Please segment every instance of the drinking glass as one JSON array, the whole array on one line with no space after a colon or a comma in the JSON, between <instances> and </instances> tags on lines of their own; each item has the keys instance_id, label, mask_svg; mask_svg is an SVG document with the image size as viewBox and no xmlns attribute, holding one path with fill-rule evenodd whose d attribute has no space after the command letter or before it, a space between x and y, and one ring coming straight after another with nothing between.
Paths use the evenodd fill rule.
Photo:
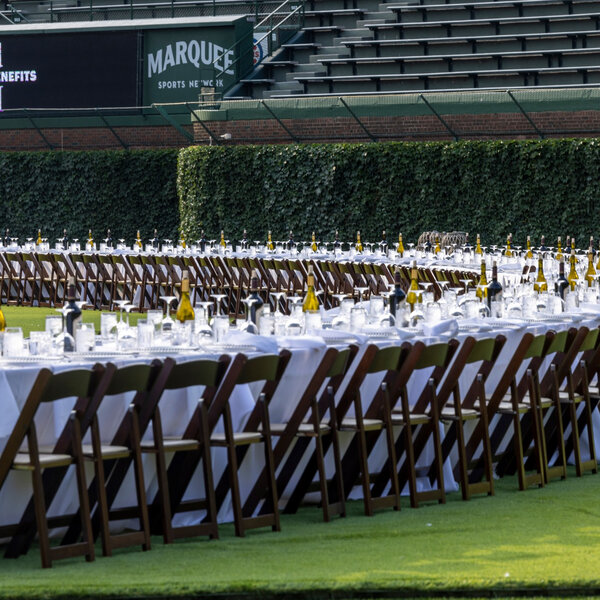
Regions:
<instances>
[{"instance_id":1,"label":"drinking glass","mask_svg":"<svg viewBox=\"0 0 600 600\"><path fill-rule=\"evenodd\" d=\"M3 353L6 358L24 356L24 344L22 328L20 327L6 327L4 333L4 338Z\"/></svg>"},{"instance_id":2,"label":"drinking glass","mask_svg":"<svg viewBox=\"0 0 600 600\"><path fill-rule=\"evenodd\" d=\"M112 341L116 340L117 332L117 325L118 321L117 317L117 313L111 312L106 313L101 313L100 326L101 333L101 337L103 341Z\"/></svg>"},{"instance_id":3,"label":"drinking glass","mask_svg":"<svg viewBox=\"0 0 600 600\"><path fill-rule=\"evenodd\" d=\"M211 301L204 301L197 303L197 309L195 312L195 322L194 329L197 337L202 339L212 338L212 330L210 326L210 308L215 304Z\"/></svg>"},{"instance_id":4,"label":"drinking glass","mask_svg":"<svg viewBox=\"0 0 600 600\"><path fill-rule=\"evenodd\" d=\"M152 324L154 328L154 332L153 337L160 337L162 333L163 311L159 309L153 309L147 311L146 316L148 323Z\"/></svg>"},{"instance_id":5,"label":"drinking glass","mask_svg":"<svg viewBox=\"0 0 600 600\"><path fill-rule=\"evenodd\" d=\"M259 325L259 334L263 336L268 336L272 335L277 332L275 330L275 313L263 313ZM285 332L285 319L283 322L283 332Z\"/></svg>"},{"instance_id":6,"label":"drinking glass","mask_svg":"<svg viewBox=\"0 0 600 600\"><path fill-rule=\"evenodd\" d=\"M31 331L29 341L29 351L31 355L46 355L51 354L52 344L52 337L50 333L45 331Z\"/></svg>"},{"instance_id":7,"label":"drinking glass","mask_svg":"<svg viewBox=\"0 0 600 600\"><path fill-rule=\"evenodd\" d=\"M166 315L163 320L163 331L168 331L172 329L174 321L170 314L170 306L172 301L178 298L175 296L160 296L160 298L166 305Z\"/></svg>"},{"instance_id":8,"label":"drinking glass","mask_svg":"<svg viewBox=\"0 0 600 600\"><path fill-rule=\"evenodd\" d=\"M223 342L229 330L229 316L220 314L213 317L213 340L217 343Z\"/></svg>"},{"instance_id":9,"label":"drinking glass","mask_svg":"<svg viewBox=\"0 0 600 600\"><path fill-rule=\"evenodd\" d=\"M248 333L254 334L258 334L258 328L256 324L251 320L251 306L258 301L254 298L249 297L241 300L241 301L246 307L246 320L239 325L239 329Z\"/></svg>"},{"instance_id":10,"label":"drinking glass","mask_svg":"<svg viewBox=\"0 0 600 600\"><path fill-rule=\"evenodd\" d=\"M95 331L93 323L85 323L79 322L75 329L75 347L77 352L82 353L93 352L95 345Z\"/></svg>"},{"instance_id":11,"label":"drinking glass","mask_svg":"<svg viewBox=\"0 0 600 600\"><path fill-rule=\"evenodd\" d=\"M346 330L349 328L350 322L350 313L355 304L353 298L344 297L341 301L340 309L338 315L335 316L332 321L332 329Z\"/></svg>"},{"instance_id":12,"label":"drinking glass","mask_svg":"<svg viewBox=\"0 0 600 600\"><path fill-rule=\"evenodd\" d=\"M150 348L153 344L155 329L155 323L148 318L144 319L139 319L137 323L137 340L138 348L143 349Z\"/></svg>"},{"instance_id":13,"label":"drinking glass","mask_svg":"<svg viewBox=\"0 0 600 600\"><path fill-rule=\"evenodd\" d=\"M225 294L212 294L210 297L215 299L215 315L219 315L222 314L221 308L221 301L228 296Z\"/></svg>"},{"instance_id":14,"label":"drinking glass","mask_svg":"<svg viewBox=\"0 0 600 600\"><path fill-rule=\"evenodd\" d=\"M321 316L319 312L306 312L304 316L305 318L305 332L308 334L318 334L322 329L322 320Z\"/></svg>"},{"instance_id":15,"label":"drinking glass","mask_svg":"<svg viewBox=\"0 0 600 600\"><path fill-rule=\"evenodd\" d=\"M351 308L350 313L350 319L349 323L351 331L356 332L360 332L366 324L367 318L367 314L364 308L357 304Z\"/></svg>"}]
</instances>

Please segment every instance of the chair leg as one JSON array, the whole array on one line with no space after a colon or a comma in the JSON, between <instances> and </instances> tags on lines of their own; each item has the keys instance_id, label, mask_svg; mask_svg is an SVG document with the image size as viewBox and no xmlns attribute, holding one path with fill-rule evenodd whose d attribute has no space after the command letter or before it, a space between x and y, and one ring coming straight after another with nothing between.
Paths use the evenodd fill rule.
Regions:
<instances>
[{"instance_id":1,"label":"chair leg","mask_svg":"<svg viewBox=\"0 0 600 600\"><path fill-rule=\"evenodd\" d=\"M80 506L80 514L83 540L87 545L87 552L85 556L87 562L91 562L95 560L94 537L91 522L89 500L85 472L83 456L81 454L81 447L79 447L75 462L75 466Z\"/></svg>"},{"instance_id":2,"label":"chair leg","mask_svg":"<svg viewBox=\"0 0 600 600\"><path fill-rule=\"evenodd\" d=\"M341 453L339 443L339 439L337 427L334 426L331 431L333 447L335 470L335 476L337 492L337 498L340 509L340 516L345 517L346 515L345 500L345 495L342 472L341 457Z\"/></svg>"},{"instance_id":3,"label":"chair leg","mask_svg":"<svg viewBox=\"0 0 600 600\"><path fill-rule=\"evenodd\" d=\"M140 442L140 436L138 420L137 409L133 404L129 409L132 421L132 447L135 479L137 498L140 511L140 525L143 532L144 541L142 545L142 550L147 551L151 549L149 517L143 471Z\"/></svg>"},{"instance_id":4,"label":"chair leg","mask_svg":"<svg viewBox=\"0 0 600 600\"><path fill-rule=\"evenodd\" d=\"M209 535L210 539L218 539L219 535L218 531L217 510L214 483L214 478L212 468L212 461L210 447L210 437L208 427L208 419L206 406L201 402L200 409L200 415L202 435L201 447L203 472L205 488L205 493L207 505L207 511L206 520L213 526L213 530Z\"/></svg>"},{"instance_id":5,"label":"chair leg","mask_svg":"<svg viewBox=\"0 0 600 600\"><path fill-rule=\"evenodd\" d=\"M358 446L359 460L363 490L364 506L366 516L373 516L374 511L370 487L370 475L368 465L368 455L366 443L366 438L364 430L361 427L357 432L356 438Z\"/></svg>"},{"instance_id":6,"label":"chair leg","mask_svg":"<svg viewBox=\"0 0 600 600\"><path fill-rule=\"evenodd\" d=\"M264 396L261 394L258 401L262 408L263 434L264 440L265 462L268 476L269 496L269 500L272 505L274 520L272 527L272 531L280 531L280 516L279 512L277 486L275 476L275 464L272 445L272 438L270 430L270 424L267 405Z\"/></svg>"},{"instance_id":7,"label":"chair leg","mask_svg":"<svg viewBox=\"0 0 600 600\"><path fill-rule=\"evenodd\" d=\"M50 553L49 535L46 517L46 510L41 472L38 466L32 470L32 478L33 494L36 522L38 532L42 566L44 568L50 568L52 564Z\"/></svg>"},{"instance_id":8,"label":"chair leg","mask_svg":"<svg viewBox=\"0 0 600 600\"><path fill-rule=\"evenodd\" d=\"M514 446L515 456L519 485L520 490L526 490L524 459L523 445L520 419L517 411L513 418L514 440Z\"/></svg>"},{"instance_id":9,"label":"chair leg","mask_svg":"<svg viewBox=\"0 0 600 600\"><path fill-rule=\"evenodd\" d=\"M227 468L228 470L234 517L235 534L239 537L245 537L244 527L238 476L238 465L236 453L236 448L232 440L231 443L227 443L228 464Z\"/></svg>"},{"instance_id":10,"label":"chair leg","mask_svg":"<svg viewBox=\"0 0 600 600\"><path fill-rule=\"evenodd\" d=\"M318 431L315 438L317 467L318 469L321 495L321 499L323 514L323 519L326 523L330 521L329 508L329 500L328 487L324 461L324 457L321 434Z\"/></svg>"}]
</instances>

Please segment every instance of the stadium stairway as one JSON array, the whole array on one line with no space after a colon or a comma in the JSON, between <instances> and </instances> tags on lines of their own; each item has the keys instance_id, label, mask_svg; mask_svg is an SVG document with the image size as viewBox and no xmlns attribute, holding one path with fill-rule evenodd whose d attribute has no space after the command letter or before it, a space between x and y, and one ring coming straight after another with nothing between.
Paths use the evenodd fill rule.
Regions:
<instances>
[{"instance_id":1,"label":"stadium stairway","mask_svg":"<svg viewBox=\"0 0 600 600\"><path fill-rule=\"evenodd\" d=\"M407 1L389 0L383 3L378 0L307 0L305 27L271 57L264 61L229 94L236 97L261 98L301 95L338 95L352 93L379 93L405 91L511 88L535 86L550 87L600 85L600 0L473 0L442 3L438 0Z\"/></svg>"}]
</instances>

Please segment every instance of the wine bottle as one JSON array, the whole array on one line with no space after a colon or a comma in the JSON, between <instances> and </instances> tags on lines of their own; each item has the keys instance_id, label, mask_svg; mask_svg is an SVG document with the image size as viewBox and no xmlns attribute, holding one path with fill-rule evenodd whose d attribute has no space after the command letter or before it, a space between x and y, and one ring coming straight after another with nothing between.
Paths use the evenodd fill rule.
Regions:
<instances>
[{"instance_id":1,"label":"wine bottle","mask_svg":"<svg viewBox=\"0 0 600 600\"><path fill-rule=\"evenodd\" d=\"M435 237L435 243L434 254L437 255L441 252L441 249L439 241L439 237L437 234Z\"/></svg>"},{"instance_id":2,"label":"wine bottle","mask_svg":"<svg viewBox=\"0 0 600 600\"><path fill-rule=\"evenodd\" d=\"M527 238L526 247L526 253L525 257L528 259L532 259L533 257L533 253L531 248L531 244L530 237L528 234Z\"/></svg>"},{"instance_id":3,"label":"wine bottle","mask_svg":"<svg viewBox=\"0 0 600 600\"><path fill-rule=\"evenodd\" d=\"M313 252L317 252L318 248L316 240L316 236L314 231L312 232L311 241L311 249Z\"/></svg>"},{"instance_id":4,"label":"wine bottle","mask_svg":"<svg viewBox=\"0 0 600 600\"><path fill-rule=\"evenodd\" d=\"M200 252L204 254L206 250L206 246L207 242L204 230L201 230L201 236L200 234L199 244Z\"/></svg>"},{"instance_id":5,"label":"wine bottle","mask_svg":"<svg viewBox=\"0 0 600 600\"><path fill-rule=\"evenodd\" d=\"M565 276L565 268L564 259L561 259L559 263L559 275L557 280L555 283L555 293L563 300L565 300L565 297L570 286L568 281Z\"/></svg>"},{"instance_id":6,"label":"wine bottle","mask_svg":"<svg viewBox=\"0 0 600 600\"><path fill-rule=\"evenodd\" d=\"M497 262L493 260L492 269L492 280L487 289L487 300L490 311L491 316L495 316L491 314L492 302L500 302L502 298L502 286L498 280L497 266Z\"/></svg>"},{"instance_id":7,"label":"wine bottle","mask_svg":"<svg viewBox=\"0 0 600 600\"><path fill-rule=\"evenodd\" d=\"M89 229L88 234L88 239L87 244L89 248L89 250L93 250L94 248L94 242L91 229Z\"/></svg>"},{"instance_id":8,"label":"wine bottle","mask_svg":"<svg viewBox=\"0 0 600 600\"><path fill-rule=\"evenodd\" d=\"M266 243L267 250L273 251L274 249L274 243L273 245L271 230L269 230L268 232L267 245Z\"/></svg>"},{"instance_id":9,"label":"wine bottle","mask_svg":"<svg viewBox=\"0 0 600 600\"><path fill-rule=\"evenodd\" d=\"M108 229L107 232L106 244L106 248L110 250L111 249L113 248L113 243L110 229Z\"/></svg>"},{"instance_id":10,"label":"wine bottle","mask_svg":"<svg viewBox=\"0 0 600 600\"><path fill-rule=\"evenodd\" d=\"M389 311L396 321L397 312L404 307L406 300L406 295L401 286L401 272L400 267L396 267L394 277L394 290L389 299Z\"/></svg>"},{"instance_id":11,"label":"wine bottle","mask_svg":"<svg viewBox=\"0 0 600 600\"><path fill-rule=\"evenodd\" d=\"M482 246L481 248L480 240L480 236L481 235L477 234L476 241L476 245L475 254L481 256L483 255Z\"/></svg>"},{"instance_id":12,"label":"wine bottle","mask_svg":"<svg viewBox=\"0 0 600 600\"><path fill-rule=\"evenodd\" d=\"M253 269L251 273L249 298L254 300L250 307L250 319L256 326L258 331L260 331L260 322L264 309L264 302L259 294L259 279L256 270Z\"/></svg>"},{"instance_id":13,"label":"wine bottle","mask_svg":"<svg viewBox=\"0 0 600 600\"><path fill-rule=\"evenodd\" d=\"M575 251L575 239L573 236L571 239L571 250L572 252Z\"/></svg>"},{"instance_id":14,"label":"wine bottle","mask_svg":"<svg viewBox=\"0 0 600 600\"><path fill-rule=\"evenodd\" d=\"M481 272L479 284L476 290L476 296L482 303L486 297L487 299L487 295L488 283L486 273L486 265L485 261L481 261Z\"/></svg>"},{"instance_id":15,"label":"wine bottle","mask_svg":"<svg viewBox=\"0 0 600 600\"><path fill-rule=\"evenodd\" d=\"M36 239L36 244L38 247L41 246L42 242L41 231L41 229L38 229L37 240Z\"/></svg>"},{"instance_id":16,"label":"wine bottle","mask_svg":"<svg viewBox=\"0 0 600 600\"><path fill-rule=\"evenodd\" d=\"M339 240L339 235L338 230L335 231L334 244L334 253L336 253L339 251L341 251L341 243Z\"/></svg>"},{"instance_id":17,"label":"wine bottle","mask_svg":"<svg viewBox=\"0 0 600 600\"><path fill-rule=\"evenodd\" d=\"M355 247L357 253L362 253L363 249L363 244L362 246L360 231L357 231Z\"/></svg>"},{"instance_id":18,"label":"wine bottle","mask_svg":"<svg viewBox=\"0 0 600 600\"><path fill-rule=\"evenodd\" d=\"M399 233L399 236L398 243L396 251L398 255L402 258L405 251L403 243L403 240L402 233Z\"/></svg>"},{"instance_id":19,"label":"wine bottle","mask_svg":"<svg viewBox=\"0 0 600 600\"><path fill-rule=\"evenodd\" d=\"M465 243L463 247L463 254L470 255L471 250L471 246L469 242L469 236L468 231L465 235Z\"/></svg>"},{"instance_id":20,"label":"wine bottle","mask_svg":"<svg viewBox=\"0 0 600 600\"><path fill-rule=\"evenodd\" d=\"M136 236L136 240L134 244L135 246L138 250L139 252L142 248L142 242L139 229L138 231L137 229Z\"/></svg>"},{"instance_id":21,"label":"wine bottle","mask_svg":"<svg viewBox=\"0 0 600 600\"><path fill-rule=\"evenodd\" d=\"M559 236L557 242L557 247L556 260L561 261L563 258L562 247L561 236Z\"/></svg>"},{"instance_id":22,"label":"wine bottle","mask_svg":"<svg viewBox=\"0 0 600 600\"><path fill-rule=\"evenodd\" d=\"M538 267L536 280L534 284L534 291L539 292L537 293L547 292L548 290L547 282L544 274L543 267L543 258L540 252L538 259Z\"/></svg>"},{"instance_id":23,"label":"wine bottle","mask_svg":"<svg viewBox=\"0 0 600 600\"><path fill-rule=\"evenodd\" d=\"M315 312L319 311L319 301L314 289L315 281L313 268L312 264L308 266L307 283L307 292L302 306L303 312Z\"/></svg>"},{"instance_id":24,"label":"wine bottle","mask_svg":"<svg viewBox=\"0 0 600 600\"><path fill-rule=\"evenodd\" d=\"M224 236L224 230L221 230L220 235L220 240L219 244L221 248L225 249L226 247L226 242Z\"/></svg>"},{"instance_id":25,"label":"wine bottle","mask_svg":"<svg viewBox=\"0 0 600 600\"><path fill-rule=\"evenodd\" d=\"M506 245L505 256L510 257L514 256L513 255L511 248L512 234L509 233L509 234L506 241Z\"/></svg>"},{"instance_id":26,"label":"wine bottle","mask_svg":"<svg viewBox=\"0 0 600 600\"><path fill-rule=\"evenodd\" d=\"M181 233L180 244L181 246L184 251L187 247L187 243L186 242L184 233L183 232Z\"/></svg>"},{"instance_id":27,"label":"wine bottle","mask_svg":"<svg viewBox=\"0 0 600 600\"><path fill-rule=\"evenodd\" d=\"M9 247L11 239L10 241L9 229L7 228L5 232L5 237L4 235L3 243L4 247Z\"/></svg>"},{"instance_id":28,"label":"wine bottle","mask_svg":"<svg viewBox=\"0 0 600 600\"><path fill-rule=\"evenodd\" d=\"M539 251L542 252L547 252L548 250L545 240L545 236L541 236L541 241Z\"/></svg>"},{"instance_id":29,"label":"wine bottle","mask_svg":"<svg viewBox=\"0 0 600 600\"><path fill-rule=\"evenodd\" d=\"M425 253L427 253L427 254L431 252L432 245L428 237L427 237L423 246Z\"/></svg>"},{"instance_id":30,"label":"wine bottle","mask_svg":"<svg viewBox=\"0 0 600 600\"><path fill-rule=\"evenodd\" d=\"M68 241L67 231L65 228L63 231L63 236L61 241L63 250L68 250L69 240Z\"/></svg>"},{"instance_id":31,"label":"wine bottle","mask_svg":"<svg viewBox=\"0 0 600 600\"><path fill-rule=\"evenodd\" d=\"M566 238L566 242L565 247L568 251L569 249L571 244L570 241L570 236L567 236Z\"/></svg>"},{"instance_id":32,"label":"wine bottle","mask_svg":"<svg viewBox=\"0 0 600 600\"><path fill-rule=\"evenodd\" d=\"M594 258L596 253L594 246L594 240L593 236L590 236L589 250L592 254Z\"/></svg>"},{"instance_id":33,"label":"wine bottle","mask_svg":"<svg viewBox=\"0 0 600 600\"><path fill-rule=\"evenodd\" d=\"M191 304L190 297L190 289L189 274L188 270L183 270L181 282L181 293L175 317L180 323L184 323L186 321L193 321L195 318L194 310Z\"/></svg>"},{"instance_id":34,"label":"wine bottle","mask_svg":"<svg viewBox=\"0 0 600 600\"><path fill-rule=\"evenodd\" d=\"M574 241L572 241L571 255L569 260L570 264L570 270L567 278L572 292L574 291L577 284L578 279L579 279L576 268L577 263L577 259L575 253L574 245Z\"/></svg>"},{"instance_id":35,"label":"wine bottle","mask_svg":"<svg viewBox=\"0 0 600 600\"><path fill-rule=\"evenodd\" d=\"M288 250L291 251L296 247L296 243L295 243L292 230L289 231L289 236L288 240L287 245Z\"/></svg>"},{"instance_id":36,"label":"wine bottle","mask_svg":"<svg viewBox=\"0 0 600 600\"><path fill-rule=\"evenodd\" d=\"M386 238L386 232L384 229L382 233L382 238L379 244L380 251L383 255L387 255L388 249L388 244Z\"/></svg>"},{"instance_id":37,"label":"wine bottle","mask_svg":"<svg viewBox=\"0 0 600 600\"><path fill-rule=\"evenodd\" d=\"M4 331L6 327L6 321L5 316L0 305L0 332Z\"/></svg>"},{"instance_id":38,"label":"wine bottle","mask_svg":"<svg viewBox=\"0 0 600 600\"><path fill-rule=\"evenodd\" d=\"M588 266L584 277L587 281L588 287L592 287L593 285L596 274L596 271L594 267L593 259L593 255L590 249L588 252Z\"/></svg>"},{"instance_id":39,"label":"wine bottle","mask_svg":"<svg viewBox=\"0 0 600 600\"><path fill-rule=\"evenodd\" d=\"M408 293L406 296L406 302L409 304L411 312L414 311L415 304L418 302L419 299L418 272L416 264L416 260L412 262L411 275L411 281Z\"/></svg>"},{"instance_id":40,"label":"wine bottle","mask_svg":"<svg viewBox=\"0 0 600 600\"><path fill-rule=\"evenodd\" d=\"M64 346L64 352L70 352L74 351L73 341L77 323L81 322L82 315L81 310L76 302L76 297L75 278L71 276L68 278L67 297L67 302L66 306L69 308L69 312L65 315L66 329L72 338L65 337Z\"/></svg>"}]
</instances>

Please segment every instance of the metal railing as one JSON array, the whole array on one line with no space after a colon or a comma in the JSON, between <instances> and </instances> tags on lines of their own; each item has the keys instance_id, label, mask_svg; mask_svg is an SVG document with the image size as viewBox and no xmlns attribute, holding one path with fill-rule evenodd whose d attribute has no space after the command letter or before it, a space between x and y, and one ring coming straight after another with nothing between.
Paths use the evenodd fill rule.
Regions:
<instances>
[{"instance_id":1,"label":"metal railing","mask_svg":"<svg viewBox=\"0 0 600 600\"><path fill-rule=\"evenodd\" d=\"M274 7L279 5L279 0L123 0L119 2L112 2L105 0L50 0L42 4L34 0L24 0L11 4L7 4L7 10L0 11L0 15L3 21L13 24L20 24L34 22L70 22L108 20L123 20L145 18L169 18L191 16L202 17L206 16L245 15L252 21L256 22L272 13Z\"/></svg>"},{"instance_id":2,"label":"metal railing","mask_svg":"<svg viewBox=\"0 0 600 600\"><path fill-rule=\"evenodd\" d=\"M229 65L229 69L235 68L237 75L235 82L218 90L219 95L224 95L242 79L251 73L256 65L252 64L252 55L254 51L254 46L259 47L266 39L267 43L267 51L263 59L269 56L284 43L304 26L305 5L303 0L285 0L254 26L254 30L241 38L234 44L214 59L208 69L216 93L216 84L218 73L224 71L217 65L227 53L233 52L236 57ZM244 44L248 44L249 38L260 35L266 27L267 31L260 36L248 50L239 52ZM251 66L244 69L244 60ZM244 70L240 72L239 64Z\"/></svg>"}]
</instances>

